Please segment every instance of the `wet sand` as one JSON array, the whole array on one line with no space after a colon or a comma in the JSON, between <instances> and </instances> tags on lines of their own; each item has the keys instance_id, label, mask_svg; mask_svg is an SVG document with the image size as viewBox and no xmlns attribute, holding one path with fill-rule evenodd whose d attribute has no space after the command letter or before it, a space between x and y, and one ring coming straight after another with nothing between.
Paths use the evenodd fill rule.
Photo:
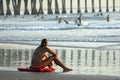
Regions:
<instances>
[{"instance_id":1,"label":"wet sand","mask_svg":"<svg viewBox=\"0 0 120 80\"><path fill-rule=\"evenodd\" d=\"M13 71L0 71L0 80L120 80L120 76L115 76L101 75L96 75L94 74L95 75L87 74L71 74L71 72L63 72L65 73L61 72L27 72Z\"/></svg>"},{"instance_id":2,"label":"wet sand","mask_svg":"<svg viewBox=\"0 0 120 80\"><path fill-rule=\"evenodd\" d=\"M103 74L87 74L87 71L84 75L84 73L74 73L74 71L68 72L63 72L65 73L61 72L22 72L15 70L13 71L8 67L10 69L6 70L1 67L0 72L0 80L120 80L120 76L118 75L109 75L105 74L107 75ZM6 45L5 43L1 43L0 45L2 46L0 48L9 49L9 48L12 49L16 49L14 48L19 49L17 48L26 49L33 49L37 46L22 45L24 44L20 45L12 44L8 44Z\"/></svg>"}]
</instances>

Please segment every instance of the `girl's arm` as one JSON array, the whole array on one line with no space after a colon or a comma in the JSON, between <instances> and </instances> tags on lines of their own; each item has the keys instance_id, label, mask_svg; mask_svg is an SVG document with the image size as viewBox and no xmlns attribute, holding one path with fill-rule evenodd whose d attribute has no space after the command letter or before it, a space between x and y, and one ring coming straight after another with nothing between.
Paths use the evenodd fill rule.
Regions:
<instances>
[{"instance_id":1,"label":"girl's arm","mask_svg":"<svg viewBox=\"0 0 120 80\"><path fill-rule=\"evenodd\" d=\"M48 53L52 54L53 56L57 56L55 52L52 50L46 47Z\"/></svg>"}]
</instances>

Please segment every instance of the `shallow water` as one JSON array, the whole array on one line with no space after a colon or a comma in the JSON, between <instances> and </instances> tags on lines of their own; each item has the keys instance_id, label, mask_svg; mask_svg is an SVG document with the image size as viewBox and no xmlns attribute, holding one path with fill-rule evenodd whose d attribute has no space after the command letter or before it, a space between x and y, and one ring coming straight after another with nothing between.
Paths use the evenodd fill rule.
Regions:
<instances>
[{"instance_id":1,"label":"shallow water","mask_svg":"<svg viewBox=\"0 0 120 80\"><path fill-rule=\"evenodd\" d=\"M69 74L97 74L114 75L120 75L120 68L119 70L120 64L120 51L118 50L100 50L92 49L70 48L67 47L63 49L64 48L59 48L57 47L53 49L56 51L56 52L58 56L63 63L68 66L72 68L74 70ZM18 67L29 67L33 51L33 49L0 49L0 70L14 70L16 71ZM60 67L54 64L55 69L56 67L56 72L60 72L63 70Z\"/></svg>"}]
</instances>

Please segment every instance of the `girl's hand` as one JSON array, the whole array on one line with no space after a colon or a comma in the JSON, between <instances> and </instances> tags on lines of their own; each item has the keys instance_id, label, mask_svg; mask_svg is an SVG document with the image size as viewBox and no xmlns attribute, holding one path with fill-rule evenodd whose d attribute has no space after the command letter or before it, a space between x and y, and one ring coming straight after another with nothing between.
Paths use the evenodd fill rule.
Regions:
<instances>
[{"instance_id":1,"label":"girl's hand","mask_svg":"<svg viewBox=\"0 0 120 80\"><path fill-rule=\"evenodd\" d=\"M54 54L52 55L55 57L58 55Z\"/></svg>"}]
</instances>

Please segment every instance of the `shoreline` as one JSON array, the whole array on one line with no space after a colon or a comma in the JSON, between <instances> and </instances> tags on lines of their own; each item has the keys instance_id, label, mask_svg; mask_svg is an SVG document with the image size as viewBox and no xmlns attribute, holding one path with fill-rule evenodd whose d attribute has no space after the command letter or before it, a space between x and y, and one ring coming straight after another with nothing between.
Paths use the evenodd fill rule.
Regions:
<instances>
[{"instance_id":1,"label":"shoreline","mask_svg":"<svg viewBox=\"0 0 120 80\"><path fill-rule=\"evenodd\" d=\"M48 47L55 48L79 48L94 49L101 49L105 50L103 49L110 50L119 50L120 49L119 45L120 47L120 43L116 43L106 42L69 42L55 41L49 41L48 46ZM18 48L23 49L34 49L41 44L40 43L40 42L37 41L33 42L35 41L31 42L33 41L29 42L25 41L22 42L18 41L19 42L15 41L17 42L0 42L0 48L7 49L20 49Z\"/></svg>"}]
</instances>

